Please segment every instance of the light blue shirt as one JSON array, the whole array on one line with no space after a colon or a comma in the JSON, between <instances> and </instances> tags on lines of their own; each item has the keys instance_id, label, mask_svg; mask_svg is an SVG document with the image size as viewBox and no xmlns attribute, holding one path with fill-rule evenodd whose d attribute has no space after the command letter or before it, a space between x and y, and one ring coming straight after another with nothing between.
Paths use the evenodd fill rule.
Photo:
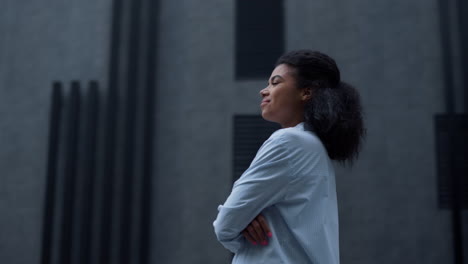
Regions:
<instances>
[{"instance_id":1,"label":"light blue shirt","mask_svg":"<svg viewBox=\"0 0 468 264\"><path fill-rule=\"evenodd\" d=\"M216 235L223 246L235 254L232 263L241 264L274 264L278 263L295 264L339 264L339 237L338 216L334 169L326 150L316 134L304 128L304 122L296 126L277 130L261 146L250 166L234 184L231 193L223 205L218 206L218 215L213 224ZM245 239L241 233L246 227L259 213L263 214L268 223L273 235L268 241L268 245L253 245Z\"/></svg>"}]
</instances>

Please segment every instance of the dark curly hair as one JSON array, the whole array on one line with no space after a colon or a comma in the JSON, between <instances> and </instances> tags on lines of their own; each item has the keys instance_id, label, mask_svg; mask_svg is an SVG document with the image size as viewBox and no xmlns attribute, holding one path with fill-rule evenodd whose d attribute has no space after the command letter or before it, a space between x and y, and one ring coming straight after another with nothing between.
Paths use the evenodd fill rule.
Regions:
<instances>
[{"instance_id":1,"label":"dark curly hair","mask_svg":"<svg viewBox=\"0 0 468 264\"><path fill-rule=\"evenodd\" d=\"M340 80L340 72L334 60L330 57L318 51L304 50L297 50L286 53L279 58L276 65L285 64L295 69L295 76L297 88L302 89L308 88L312 89L312 98L306 103L304 112L306 127L314 131L321 140L325 147L330 158L344 165L352 165L357 158L362 146L366 131L363 120L363 112L358 91L352 86Z\"/></svg>"}]
</instances>

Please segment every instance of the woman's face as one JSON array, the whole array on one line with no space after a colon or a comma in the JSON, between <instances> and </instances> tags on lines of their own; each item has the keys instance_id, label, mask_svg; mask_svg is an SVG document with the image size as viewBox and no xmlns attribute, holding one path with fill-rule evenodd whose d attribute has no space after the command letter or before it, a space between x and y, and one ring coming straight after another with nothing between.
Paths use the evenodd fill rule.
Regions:
<instances>
[{"instance_id":1,"label":"woman's face","mask_svg":"<svg viewBox=\"0 0 468 264\"><path fill-rule=\"evenodd\" d=\"M294 74L295 69L285 64L280 64L274 69L268 82L268 86L260 91L260 95L262 96L261 108L262 112L262 117L266 120L281 124L283 128L294 126L303 121L304 103L311 97L307 89L297 89Z\"/></svg>"}]
</instances>

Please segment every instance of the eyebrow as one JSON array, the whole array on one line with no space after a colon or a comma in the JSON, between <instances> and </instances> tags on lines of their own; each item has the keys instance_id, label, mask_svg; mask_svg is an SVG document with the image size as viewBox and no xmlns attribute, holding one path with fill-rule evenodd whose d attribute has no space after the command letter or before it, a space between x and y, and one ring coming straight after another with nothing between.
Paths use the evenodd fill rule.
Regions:
<instances>
[{"instance_id":1,"label":"eyebrow","mask_svg":"<svg viewBox=\"0 0 468 264\"><path fill-rule=\"evenodd\" d=\"M280 78L284 80L284 78L279 75L276 75L270 78L270 82L273 82L276 78Z\"/></svg>"}]
</instances>

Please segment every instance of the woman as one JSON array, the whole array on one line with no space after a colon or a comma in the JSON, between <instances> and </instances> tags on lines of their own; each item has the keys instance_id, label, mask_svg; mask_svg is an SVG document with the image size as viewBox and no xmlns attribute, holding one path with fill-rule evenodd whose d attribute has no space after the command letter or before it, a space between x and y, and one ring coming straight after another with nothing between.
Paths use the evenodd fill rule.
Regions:
<instances>
[{"instance_id":1,"label":"woman","mask_svg":"<svg viewBox=\"0 0 468 264\"><path fill-rule=\"evenodd\" d=\"M338 216L334 169L331 161L335 160L343 164L351 164L358 156L365 133L362 117L362 109L358 93L356 89L340 80L340 72L334 60L323 53L307 50L299 50L287 53L280 57L271 75L267 87L260 91L262 116L266 120L278 123L283 127L272 134L268 140L264 142L250 166L234 184L232 191L224 204L218 207L218 215L213 224L218 240L235 255L232 263L295 263L334 264L339 262L339 247Z\"/></svg>"}]
</instances>

